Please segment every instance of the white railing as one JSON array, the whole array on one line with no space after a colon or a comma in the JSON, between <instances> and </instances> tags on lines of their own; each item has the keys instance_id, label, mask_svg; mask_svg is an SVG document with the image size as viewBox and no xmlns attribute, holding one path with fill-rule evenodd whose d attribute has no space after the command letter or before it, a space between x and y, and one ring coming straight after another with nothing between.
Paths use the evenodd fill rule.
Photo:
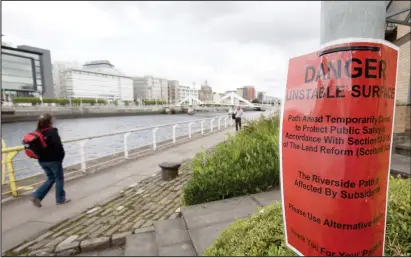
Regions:
<instances>
[{"instance_id":1,"label":"white railing","mask_svg":"<svg viewBox=\"0 0 411 258\"><path fill-rule=\"evenodd\" d=\"M160 147L177 144L179 139L186 141L192 139L193 133L193 125L200 125L200 130L194 131L202 135L234 125L230 115L207 118L186 121L177 123L173 123L151 126L128 130L67 140L63 141L66 149L66 154L71 156L72 160L77 160L64 168L76 166L76 170L68 172L70 174L80 172L86 173L90 169L111 162L122 159L130 159L132 156L141 154L140 148L144 148L144 152L150 150L155 151ZM7 171L3 171L6 175L3 184L11 183L10 179L17 177L18 178L15 182L34 177L42 173L41 169L36 161L28 158L22 154L16 157L23 149L22 145L15 147L2 149L2 153L7 156ZM113 136L122 136L121 138L117 138L113 144L107 144L103 146L97 140L92 147L104 149L104 155L97 158L95 153L93 159L87 158L87 148L93 140L107 138ZM132 134L145 131L146 133L138 134L137 137L147 139L151 137L151 144L142 145L131 148L129 139ZM158 139L157 134L158 129L171 127L172 131L171 138ZM245 114L244 118L245 122L259 118L261 114L268 115L272 114L272 110L267 112L259 113ZM114 152L105 152L111 148L106 145L114 146L111 150L117 148ZM209 121L209 128L205 128L205 123ZM23 163L22 166L15 166L19 162ZM177 128L181 129L179 135L177 135ZM117 155L112 159L106 159L113 155ZM71 147L70 144L75 144L79 144ZM118 145L118 141L124 142ZM13 173L12 177L8 174ZM217 120L217 126L214 124ZM129 153L133 150L133 154Z\"/></svg>"}]
</instances>

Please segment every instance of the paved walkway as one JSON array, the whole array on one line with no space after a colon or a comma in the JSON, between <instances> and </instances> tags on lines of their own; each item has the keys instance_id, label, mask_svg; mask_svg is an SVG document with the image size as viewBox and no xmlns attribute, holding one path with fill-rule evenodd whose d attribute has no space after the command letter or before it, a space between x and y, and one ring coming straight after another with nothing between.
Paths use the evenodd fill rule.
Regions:
<instances>
[{"instance_id":1,"label":"paved walkway","mask_svg":"<svg viewBox=\"0 0 411 258\"><path fill-rule=\"evenodd\" d=\"M111 198L116 197L122 189L139 182L146 178L151 177L160 170L158 164L164 161L182 161L193 157L202 147L209 148L221 142L227 138L226 133L234 133L234 129L230 128L207 136L193 140L184 144L161 151L157 152L153 155L142 157L138 159L121 164L119 166L105 170L68 182L66 186L68 197L72 199L72 202L66 205L60 206L55 206L54 191L50 192L43 202L43 207L40 209L34 208L27 198L22 198L18 200L8 203L2 205L2 252L22 243L25 240L30 239L60 222L70 218L79 218L82 212L86 211L103 202L107 202Z\"/></svg>"},{"instance_id":2,"label":"paved walkway","mask_svg":"<svg viewBox=\"0 0 411 258\"><path fill-rule=\"evenodd\" d=\"M279 189L276 189L266 192L207 203L185 207L181 209L182 217L164 220L160 220L154 223L154 226L144 227L136 231L135 234L126 236L124 240L125 246L118 246L112 245L112 247L101 251L94 251L81 253L77 256L177 256L201 256L203 253L221 233L228 226L238 219L248 217L257 211L258 207L266 206L276 201L281 201L281 197Z\"/></svg>"},{"instance_id":3,"label":"paved walkway","mask_svg":"<svg viewBox=\"0 0 411 258\"><path fill-rule=\"evenodd\" d=\"M245 218L256 212L258 207L266 206L281 199L280 191L277 189L266 192L202 204L185 207L182 210L182 217L174 219L156 221L153 227L144 228L135 234L126 237L124 248L116 247L98 252L83 253L79 256L106 256L110 255L125 256L201 256L204 252L221 233L222 231L236 220L241 218Z\"/></svg>"}]
</instances>

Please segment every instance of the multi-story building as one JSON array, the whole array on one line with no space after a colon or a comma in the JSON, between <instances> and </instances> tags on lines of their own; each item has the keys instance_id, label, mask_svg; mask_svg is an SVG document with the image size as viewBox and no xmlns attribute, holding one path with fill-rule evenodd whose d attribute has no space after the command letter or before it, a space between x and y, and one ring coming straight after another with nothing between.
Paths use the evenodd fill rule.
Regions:
<instances>
[{"instance_id":1,"label":"multi-story building","mask_svg":"<svg viewBox=\"0 0 411 258\"><path fill-rule=\"evenodd\" d=\"M279 99L275 97L267 96L266 98L266 102L264 103L271 104L277 104L281 102L280 99Z\"/></svg>"},{"instance_id":2,"label":"multi-story building","mask_svg":"<svg viewBox=\"0 0 411 258\"><path fill-rule=\"evenodd\" d=\"M63 79L64 75L64 71L71 68L72 69L81 69L82 65L78 63L74 62L64 62L56 61L52 64L53 84L54 90L56 98L62 98L66 97L61 94L61 86Z\"/></svg>"},{"instance_id":3,"label":"multi-story building","mask_svg":"<svg viewBox=\"0 0 411 258\"><path fill-rule=\"evenodd\" d=\"M410 51L411 27L406 25L406 23L410 24L410 10L411 5L409 1L387 1L388 7L387 13L394 13L399 12L390 18L401 21L405 24L400 24L388 23L386 27L385 39L393 43L399 47L399 54L398 73L396 95L396 101L404 103L411 103L411 82ZM408 11L398 12L400 10L405 10L408 9Z\"/></svg>"},{"instance_id":4,"label":"multi-story building","mask_svg":"<svg viewBox=\"0 0 411 258\"><path fill-rule=\"evenodd\" d=\"M404 135L405 139L409 139L411 127L411 108L409 105L411 102L411 75L410 71L411 69L410 64L411 21L410 17L411 7L410 1L386 1L387 7L387 14L392 14L387 21L385 33L385 39L391 42L399 47L398 69L396 95L397 106L396 108L394 134ZM395 137L394 138L394 145L395 143Z\"/></svg>"},{"instance_id":5,"label":"multi-story building","mask_svg":"<svg viewBox=\"0 0 411 258\"><path fill-rule=\"evenodd\" d=\"M243 86L245 87L237 88L236 93L236 94L245 99L249 101L251 101L255 99L255 87L253 86Z\"/></svg>"},{"instance_id":6,"label":"multi-story building","mask_svg":"<svg viewBox=\"0 0 411 258\"><path fill-rule=\"evenodd\" d=\"M168 93L169 103L172 104L176 104L179 98L178 99L178 94L179 82L176 80L169 80L168 83Z\"/></svg>"},{"instance_id":7,"label":"multi-story building","mask_svg":"<svg viewBox=\"0 0 411 258\"><path fill-rule=\"evenodd\" d=\"M237 88L237 89L235 93L241 97L245 97L245 93L244 88Z\"/></svg>"},{"instance_id":8,"label":"multi-story building","mask_svg":"<svg viewBox=\"0 0 411 258\"><path fill-rule=\"evenodd\" d=\"M133 78L124 75L118 70L107 60L100 60L86 63L82 69L76 68L63 69L60 73L59 84L60 82L60 95L65 98L94 98L105 99L109 101L119 100L122 101L133 101Z\"/></svg>"},{"instance_id":9,"label":"multi-story building","mask_svg":"<svg viewBox=\"0 0 411 258\"><path fill-rule=\"evenodd\" d=\"M136 99L140 99L140 98L148 100L153 100L169 102L169 97L168 80L151 76L146 76L142 77L133 77L134 97Z\"/></svg>"},{"instance_id":10,"label":"multi-story building","mask_svg":"<svg viewBox=\"0 0 411 258\"><path fill-rule=\"evenodd\" d=\"M198 99L199 97L199 91L189 86L179 85L177 89L177 93L176 96L177 103L181 101L190 96L194 97Z\"/></svg>"},{"instance_id":11,"label":"multi-story building","mask_svg":"<svg viewBox=\"0 0 411 258\"><path fill-rule=\"evenodd\" d=\"M255 91L255 87L253 86L246 86L242 87L244 88L244 94L243 98L244 98L249 101L250 101L254 100L256 96Z\"/></svg>"},{"instance_id":12,"label":"multi-story building","mask_svg":"<svg viewBox=\"0 0 411 258\"><path fill-rule=\"evenodd\" d=\"M51 62L51 56L49 50L26 46L18 46L15 48L10 46L2 45L1 49L2 63L2 101L9 101L14 97L25 97L34 96L55 97L52 75Z\"/></svg>"},{"instance_id":13,"label":"multi-story building","mask_svg":"<svg viewBox=\"0 0 411 258\"><path fill-rule=\"evenodd\" d=\"M212 103L213 99L213 94L212 87L208 85L207 81L205 81L205 82L202 86L201 84L201 88L199 92L199 98L202 102L207 103Z\"/></svg>"},{"instance_id":14,"label":"multi-story building","mask_svg":"<svg viewBox=\"0 0 411 258\"><path fill-rule=\"evenodd\" d=\"M266 98L267 98L266 92L258 92L257 96L258 100L262 103L265 103L266 102Z\"/></svg>"}]
</instances>

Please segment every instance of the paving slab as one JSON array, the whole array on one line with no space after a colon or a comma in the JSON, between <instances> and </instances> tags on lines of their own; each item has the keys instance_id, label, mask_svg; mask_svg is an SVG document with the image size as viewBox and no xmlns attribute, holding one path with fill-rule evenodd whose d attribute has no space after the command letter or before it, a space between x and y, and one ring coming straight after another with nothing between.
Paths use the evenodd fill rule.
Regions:
<instances>
[{"instance_id":1,"label":"paving slab","mask_svg":"<svg viewBox=\"0 0 411 258\"><path fill-rule=\"evenodd\" d=\"M190 237L188 231L184 229L175 229L160 234L156 232L156 242L159 247L167 246L171 245L180 244L185 242L190 241Z\"/></svg>"},{"instance_id":2,"label":"paving slab","mask_svg":"<svg viewBox=\"0 0 411 258\"><path fill-rule=\"evenodd\" d=\"M112 248L114 249L110 249L99 252L98 256L101 257L113 257L124 256L124 250L121 248Z\"/></svg>"},{"instance_id":3,"label":"paving slab","mask_svg":"<svg viewBox=\"0 0 411 258\"><path fill-rule=\"evenodd\" d=\"M270 190L270 191L254 194L253 194L250 196L262 206L266 206L271 204L277 201L280 201L281 203L281 190L279 189Z\"/></svg>"},{"instance_id":4,"label":"paving slab","mask_svg":"<svg viewBox=\"0 0 411 258\"><path fill-rule=\"evenodd\" d=\"M147 233L142 233L134 235L128 236L126 240L125 250L124 252L124 256L158 256L158 252L156 243L155 238L155 233L153 232L145 232Z\"/></svg>"},{"instance_id":5,"label":"paving slab","mask_svg":"<svg viewBox=\"0 0 411 258\"><path fill-rule=\"evenodd\" d=\"M175 257L197 256L197 254L193 245L190 240L189 242L172 245L168 246L160 247L158 248L159 254L159 256L177 256Z\"/></svg>"},{"instance_id":6,"label":"paving slab","mask_svg":"<svg viewBox=\"0 0 411 258\"><path fill-rule=\"evenodd\" d=\"M212 224L204 227L189 229L189 233L194 246L196 251L199 256L203 256L202 255L207 248L211 246L211 245L214 241L221 233L227 227L235 221L233 220L229 221L227 221L219 223Z\"/></svg>"},{"instance_id":7,"label":"paving slab","mask_svg":"<svg viewBox=\"0 0 411 258\"><path fill-rule=\"evenodd\" d=\"M190 241L190 237L187 230L184 220L182 218L178 218L178 219L158 221L155 225L156 242L159 247L182 244L182 243Z\"/></svg>"},{"instance_id":8,"label":"paving slab","mask_svg":"<svg viewBox=\"0 0 411 258\"><path fill-rule=\"evenodd\" d=\"M411 177L411 157L409 156L402 155L396 154L392 154L391 163L391 174L396 175L400 175L404 177Z\"/></svg>"},{"instance_id":9,"label":"paving slab","mask_svg":"<svg viewBox=\"0 0 411 258\"><path fill-rule=\"evenodd\" d=\"M191 230L195 228L199 228L213 224L228 221L232 221L236 219L241 218L247 217L256 212L256 210L259 206L259 204L249 196L243 196L224 200L184 207L181 210L188 229Z\"/></svg>"},{"instance_id":10,"label":"paving slab","mask_svg":"<svg viewBox=\"0 0 411 258\"><path fill-rule=\"evenodd\" d=\"M179 219L171 219L167 220L157 221L154 226L157 233L164 233L171 230L181 229L183 230L187 230L187 228L183 219L181 218L177 218Z\"/></svg>"},{"instance_id":11,"label":"paving slab","mask_svg":"<svg viewBox=\"0 0 411 258\"><path fill-rule=\"evenodd\" d=\"M3 252L17 245L26 239L33 237L40 232L48 228L53 225L52 224L43 222L32 221L28 221L14 228L14 230L10 230L3 233L2 233L1 237L2 247L2 252Z\"/></svg>"}]
</instances>

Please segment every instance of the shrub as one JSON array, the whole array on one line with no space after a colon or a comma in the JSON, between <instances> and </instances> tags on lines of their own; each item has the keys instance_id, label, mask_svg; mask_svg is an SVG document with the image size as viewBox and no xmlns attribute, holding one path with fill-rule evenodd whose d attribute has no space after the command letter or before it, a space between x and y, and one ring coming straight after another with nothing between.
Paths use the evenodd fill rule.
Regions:
<instances>
[{"instance_id":1,"label":"shrub","mask_svg":"<svg viewBox=\"0 0 411 258\"><path fill-rule=\"evenodd\" d=\"M40 98L34 97L15 97L11 99L14 104L26 103L30 103L34 105L36 104L40 104L41 102Z\"/></svg>"},{"instance_id":2,"label":"shrub","mask_svg":"<svg viewBox=\"0 0 411 258\"><path fill-rule=\"evenodd\" d=\"M206 256L296 256L295 253L286 247L284 234L281 203L277 203L260 209L260 211L248 218L238 220L228 227L222 233L214 242L211 247L206 250L204 254ZM385 246L385 256L411 256L411 210L410 203L411 193L410 189L411 179L390 178L387 218L387 228Z\"/></svg>"},{"instance_id":3,"label":"shrub","mask_svg":"<svg viewBox=\"0 0 411 258\"><path fill-rule=\"evenodd\" d=\"M118 106L118 100L114 100L114 105L117 106Z\"/></svg>"},{"instance_id":4,"label":"shrub","mask_svg":"<svg viewBox=\"0 0 411 258\"><path fill-rule=\"evenodd\" d=\"M411 192L410 187L411 183L411 179L400 179L391 177L389 189L387 219L387 227L385 249L386 256L411 256L411 204L410 206L411 198Z\"/></svg>"},{"instance_id":5,"label":"shrub","mask_svg":"<svg viewBox=\"0 0 411 258\"><path fill-rule=\"evenodd\" d=\"M124 101L125 106L129 106L129 101Z\"/></svg>"},{"instance_id":6,"label":"shrub","mask_svg":"<svg viewBox=\"0 0 411 258\"><path fill-rule=\"evenodd\" d=\"M213 245L204 252L204 256L296 256L296 254L286 247L284 236L284 232L281 203L278 202L267 207L259 208L260 211L248 218L238 220L225 229L219 237L214 241Z\"/></svg>"},{"instance_id":7,"label":"shrub","mask_svg":"<svg viewBox=\"0 0 411 258\"><path fill-rule=\"evenodd\" d=\"M162 105L167 104L167 101L155 100L143 100L144 105Z\"/></svg>"},{"instance_id":8,"label":"shrub","mask_svg":"<svg viewBox=\"0 0 411 258\"><path fill-rule=\"evenodd\" d=\"M203 151L197 154L193 160L193 171L189 180L183 190L183 197L186 205L190 205L213 201L248 194L255 193L266 190L279 184L279 151L278 146L279 128L279 118L277 117L267 119L263 117L257 121L251 123L234 137L229 137L228 141L221 143L211 152L207 154Z\"/></svg>"},{"instance_id":9,"label":"shrub","mask_svg":"<svg viewBox=\"0 0 411 258\"><path fill-rule=\"evenodd\" d=\"M106 105L107 104L107 100L101 99L97 99L97 103L99 104L103 104Z\"/></svg>"}]
</instances>

